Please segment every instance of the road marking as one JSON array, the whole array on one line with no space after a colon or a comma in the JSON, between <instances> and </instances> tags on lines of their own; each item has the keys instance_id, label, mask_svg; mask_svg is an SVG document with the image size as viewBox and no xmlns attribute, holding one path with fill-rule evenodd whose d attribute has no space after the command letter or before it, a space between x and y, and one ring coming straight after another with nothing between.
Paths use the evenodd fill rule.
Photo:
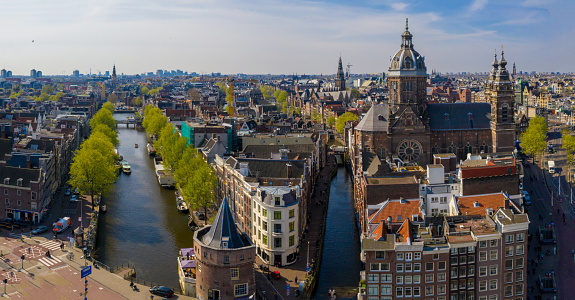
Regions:
<instances>
[{"instance_id":1,"label":"road marking","mask_svg":"<svg viewBox=\"0 0 575 300\"><path fill-rule=\"evenodd\" d=\"M40 244L39 245L49 250L55 251L59 249L60 249L61 245L60 247L61 243L59 242L52 241L48 241Z\"/></svg>"},{"instance_id":2,"label":"road marking","mask_svg":"<svg viewBox=\"0 0 575 300\"><path fill-rule=\"evenodd\" d=\"M61 260L55 257L50 258L46 257L42 258L40 258L39 261L43 264L48 267L54 266L62 262Z\"/></svg>"}]
</instances>

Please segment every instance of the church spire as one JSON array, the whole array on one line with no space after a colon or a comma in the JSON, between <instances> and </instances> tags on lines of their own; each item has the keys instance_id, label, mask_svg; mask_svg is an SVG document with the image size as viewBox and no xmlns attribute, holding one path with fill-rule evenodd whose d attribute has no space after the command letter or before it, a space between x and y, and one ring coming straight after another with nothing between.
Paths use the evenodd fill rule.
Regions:
<instances>
[{"instance_id":1,"label":"church spire","mask_svg":"<svg viewBox=\"0 0 575 300\"><path fill-rule=\"evenodd\" d=\"M338 65L338 70L336 75L335 84L336 88L340 90L338 91L345 91L345 76L343 71L342 60L340 55Z\"/></svg>"}]
</instances>

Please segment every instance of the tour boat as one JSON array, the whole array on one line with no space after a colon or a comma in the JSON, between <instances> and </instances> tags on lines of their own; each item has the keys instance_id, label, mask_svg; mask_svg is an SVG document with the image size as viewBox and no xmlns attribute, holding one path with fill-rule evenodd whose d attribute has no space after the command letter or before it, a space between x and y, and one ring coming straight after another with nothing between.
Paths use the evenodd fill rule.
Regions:
<instances>
[{"instance_id":1,"label":"tour boat","mask_svg":"<svg viewBox=\"0 0 575 300\"><path fill-rule=\"evenodd\" d=\"M131 168L128 162L126 161L122 161L122 171L127 174L130 174L131 172Z\"/></svg>"},{"instance_id":2,"label":"tour boat","mask_svg":"<svg viewBox=\"0 0 575 300\"><path fill-rule=\"evenodd\" d=\"M102 205L100 209L101 214L102 213L105 213L107 209L107 206L106 205Z\"/></svg>"},{"instance_id":3,"label":"tour boat","mask_svg":"<svg viewBox=\"0 0 575 300\"><path fill-rule=\"evenodd\" d=\"M185 201L178 201L177 203L177 207L180 212L184 213L188 212L188 207Z\"/></svg>"},{"instance_id":4,"label":"tour boat","mask_svg":"<svg viewBox=\"0 0 575 300\"><path fill-rule=\"evenodd\" d=\"M137 148L138 148L138 144L135 144L134 147Z\"/></svg>"},{"instance_id":5,"label":"tour boat","mask_svg":"<svg viewBox=\"0 0 575 300\"><path fill-rule=\"evenodd\" d=\"M147 150L149 155L151 156L155 156L156 152L156 151L153 146L151 142L147 143Z\"/></svg>"},{"instance_id":6,"label":"tour boat","mask_svg":"<svg viewBox=\"0 0 575 300\"><path fill-rule=\"evenodd\" d=\"M173 173L169 170L164 169L163 161L161 157L154 157L154 165L156 172L156 176L160 185L161 186L165 188L173 188L175 184L175 181Z\"/></svg>"}]
</instances>

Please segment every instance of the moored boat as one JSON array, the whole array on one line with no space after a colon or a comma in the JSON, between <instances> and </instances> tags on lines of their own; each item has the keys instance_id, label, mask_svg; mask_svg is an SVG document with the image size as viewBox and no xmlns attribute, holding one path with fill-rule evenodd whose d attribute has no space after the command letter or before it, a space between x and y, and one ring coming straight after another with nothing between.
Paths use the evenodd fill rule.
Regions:
<instances>
[{"instance_id":1,"label":"moored boat","mask_svg":"<svg viewBox=\"0 0 575 300\"><path fill-rule=\"evenodd\" d=\"M188 212L188 207L185 201L178 201L177 204L177 208L180 212L184 213Z\"/></svg>"},{"instance_id":2,"label":"moored boat","mask_svg":"<svg viewBox=\"0 0 575 300\"><path fill-rule=\"evenodd\" d=\"M130 174L131 173L131 169L130 164L126 161L122 161L121 166L122 164L122 171L127 174Z\"/></svg>"},{"instance_id":3,"label":"moored boat","mask_svg":"<svg viewBox=\"0 0 575 300\"><path fill-rule=\"evenodd\" d=\"M147 149L148 153L150 156L154 156L156 155L156 151L153 146L151 142L148 142L147 145Z\"/></svg>"},{"instance_id":4,"label":"moored boat","mask_svg":"<svg viewBox=\"0 0 575 300\"><path fill-rule=\"evenodd\" d=\"M138 148L138 144L137 143L133 145L135 146L133 147Z\"/></svg>"},{"instance_id":5,"label":"moored boat","mask_svg":"<svg viewBox=\"0 0 575 300\"><path fill-rule=\"evenodd\" d=\"M102 205L100 209L100 212L105 213L107 210L107 206L106 205Z\"/></svg>"}]
</instances>

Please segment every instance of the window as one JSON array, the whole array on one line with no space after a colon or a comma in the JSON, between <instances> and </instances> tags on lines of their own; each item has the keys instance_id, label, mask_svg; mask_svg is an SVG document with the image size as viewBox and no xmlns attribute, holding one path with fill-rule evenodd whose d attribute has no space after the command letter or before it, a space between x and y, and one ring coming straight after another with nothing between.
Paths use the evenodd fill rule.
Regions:
<instances>
[{"instance_id":1,"label":"window","mask_svg":"<svg viewBox=\"0 0 575 300\"><path fill-rule=\"evenodd\" d=\"M281 211L274 211L274 219L276 220L280 220L282 218L281 215Z\"/></svg>"},{"instance_id":2,"label":"window","mask_svg":"<svg viewBox=\"0 0 575 300\"><path fill-rule=\"evenodd\" d=\"M431 214L432 216L436 216L440 213L438 211L440 210L437 208L432 208L431 210Z\"/></svg>"},{"instance_id":3,"label":"window","mask_svg":"<svg viewBox=\"0 0 575 300\"><path fill-rule=\"evenodd\" d=\"M268 239L266 235L261 236L263 237L262 243L266 246L268 245Z\"/></svg>"},{"instance_id":4,"label":"window","mask_svg":"<svg viewBox=\"0 0 575 300\"><path fill-rule=\"evenodd\" d=\"M505 243L508 244L510 244L514 242L514 235L507 235L505 239Z\"/></svg>"},{"instance_id":5,"label":"window","mask_svg":"<svg viewBox=\"0 0 575 300\"><path fill-rule=\"evenodd\" d=\"M429 274L425 275L425 282L428 283L432 283L434 280L434 275L432 274Z\"/></svg>"},{"instance_id":6,"label":"window","mask_svg":"<svg viewBox=\"0 0 575 300\"><path fill-rule=\"evenodd\" d=\"M515 287L515 293L517 296L522 295L523 295L523 284L517 284Z\"/></svg>"},{"instance_id":7,"label":"window","mask_svg":"<svg viewBox=\"0 0 575 300\"><path fill-rule=\"evenodd\" d=\"M379 274L368 274L367 283L379 283Z\"/></svg>"},{"instance_id":8,"label":"window","mask_svg":"<svg viewBox=\"0 0 575 300\"><path fill-rule=\"evenodd\" d=\"M471 265L467 267L467 272L468 276L474 276L475 274L475 266Z\"/></svg>"},{"instance_id":9,"label":"window","mask_svg":"<svg viewBox=\"0 0 575 300\"><path fill-rule=\"evenodd\" d=\"M453 267L451 268L450 277L453 278L457 278L458 276L458 269L457 267Z\"/></svg>"},{"instance_id":10,"label":"window","mask_svg":"<svg viewBox=\"0 0 575 300\"><path fill-rule=\"evenodd\" d=\"M396 276L396 284L403 284L403 276Z\"/></svg>"},{"instance_id":11,"label":"window","mask_svg":"<svg viewBox=\"0 0 575 300\"><path fill-rule=\"evenodd\" d=\"M433 258L434 260L438 260L439 258L439 254L435 253L434 255L433 253Z\"/></svg>"},{"instance_id":12,"label":"window","mask_svg":"<svg viewBox=\"0 0 575 300\"><path fill-rule=\"evenodd\" d=\"M17 190L17 195L20 196L21 194L21 190Z\"/></svg>"},{"instance_id":13,"label":"window","mask_svg":"<svg viewBox=\"0 0 575 300\"><path fill-rule=\"evenodd\" d=\"M432 197L431 199L431 203L437 203L438 201L438 197Z\"/></svg>"},{"instance_id":14,"label":"window","mask_svg":"<svg viewBox=\"0 0 575 300\"><path fill-rule=\"evenodd\" d=\"M388 263L382 263L381 266L381 271L390 271L390 264Z\"/></svg>"},{"instance_id":15,"label":"window","mask_svg":"<svg viewBox=\"0 0 575 300\"><path fill-rule=\"evenodd\" d=\"M265 231L269 230L266 228L268 228L267 224L269 224L265 221L263 221L262 224L262 229Z\"/></svg>"},{"instance_id":16,"label":"window","mask_svg":"<svg viewBox=\"0 0 575 300\"><path fill-rule=\"evenodd\" d=\"M295 236L293 235L291 236L289 236L289 246L291 246L289 247L294 246L295 242Z\"/></svg>"},{"instance_id":17,"label":"window","mask_svg":"<svg viewBox=\"0 0 575 300\"><path fill-rule=\"evenodd\" d=\"M295 222L290 222L289 225L289 231L292 232L295 230Z\"/></svg>"},{"instance_id":18,"label":"window","mask_svg":"<svg viewBox=\"0 0 575 300\"><path fill-rule=\"evenodd\" d=\"M403 272L403 264L397 264L396 267L396 271L399 272Z\"/></svg>"},{"instance_id":19,"label":"window","mask_svg":"<svg viewBox=\"0 0 575 300\"><path fill-rule=\"evenodd\" d=\"M465 256L460 256L459 259L459 263L462 264L466 264L466 258L468 258L464 255Z\"/></svg>"},{"instance_id":20,"label":"window","mask_svg":"<svg viewBox=\"0 0 575 300\"><path fill-rule=\"evenodd\" d=\"M412 284L412 276L405 276L404 279L405 284Z\"/></svg>"},{"instance_id":21,"label":"window","mask_svg":"<svg viewBox=\"0 0 575 300\"><path fill-rule=\"evenodd\" d=\"M267 217L267 210L262 208L262 213L263 217Z\"/></svg>"},{"instance_id":22,"label":"window","mask_svg":"<svg viewBox=\"0 0 575 300\"><path fill-rule=\"evenodd\" d=\"M7 197L5 200L6 207L10 207L10 201Z\"/></svg>"},{"instance_id":23,"label":"window","mask_svg":"<svg viewBox=\"0 0 575 300\"><path fill-rule=\"evenodd\" d=\"M520 243L524 242L524 238L525 234L523 233L518 234L516 235L516 239L517 243Z\"/></svg>"},{"instance_id":24,"label":"window","mask_svg":"<svg viewBox=\"0 0 575 300\"><path fill-rule=\"evenodd\" d=\"M421 296L420 289L420 287L418 286L414 287L413 288L413 295L414 297L418 297Z\"/></svg>"},{"instance_id":25,"label":"window","mask_svg":"<svg viewBox=\"0 0 575 300\"><path fill-rule=\"evenodd\" d=\"M244 296L248 294L247 283L243 283L245 284L239 284L234 286L234 295L235 297Z\"/></svg>"},{"instance_id":26,"label":"window","mask_svg":"<svg viewBox=\"0 0 575 300\"><path fill-rule=\"evenodd\" d=\"M281 204L281 197L275 197L275 206L280 206Z\"/></svg>"},{"instance_id":27,"label":"window","mask_svg":"<svg viewBox=\"0 0 575 300\"><path fill-rule=\"evenodd\" d=\"M434 269L434 264L433 262L429 262L427 263L426 264L426 271L433 271Z\"/></svg>"},{"instance_id":28,"label":"window","mask_svg":"<svg viewBox=\"0 0 575 300\"><path fill-rule=\"evenodd\" d=\"M438 281L445 281L446 279L446 273L438 273L437 275Z\"/></svg>"},{"instance_id":29,"label":"window","mask_svg":"<svg viewBox=\"0 0 575 300\"><path fill-rule=\"evenodd\" d=\"M516 255L523 255L524 253L524 245L517 245L516 248Z\"/></svg>"},{"instance_id":30,"label":"window","mask_svg":"<svg viewBox=\"0 0 575 300\"><path fill-rule=\"evenodd\" d=\"M412 259L412 253L408 252L409 253L405 253L405 260L407 261L411 261Z\"/></svg>"},{"instance_id":31,"label":"window","mask_svg":"<svg viewBox=\"0 0 575 300\"><path fill-rule=\"evenodd\" d=\"M487 291L487 281L480 281L479 284L479 290L480 292Z\"/></svg>"},{"instance_id":32,"label":"window","mask_svg":"<svg viewBox=\"0 0 575 300\"><path fill-rule=\"evenodd\" d=\"M489 298L489 300L497 300L497 295L490 295Z\"/></svg>"},{"instance_id":33,"label":"window","mask_svg":"<svg viewBox=\"0 0 575 300\"><path fill-rule=\"evenodd\" d=\"M450 264L453 265L457 265L459 261L458 256L452 256L451 259Z\"/></svg>"},{"instance_id":34,"label":"window","mask_svg":"<svg viewBox=\"0 0 575 300\"><path fill-rule=\"evenodd\" d=\"M379 286L377 285L367 285L367 289L368 295L379 295Z\"/></svg>"},{"instance_id":35,"label":"window","mask_svg":"<svg viewBox=\"0 0 575 300\"><path fill-rule=\"evenodd\" d=\"M505 270L512 270L513 268L513 260L511 259L507 259L509 260L505 260Z\"/></svg>"},{"instance_id":36,"label":"window","mask_svg":"<svg viewBox=\"0 0 575 300\"><path fill-rule=\"evenodd\" d=\"M412 295L412 288L410 287L406 287L404 291L405 298L406 297L411 297Z\"/></svg>"},{"instance_id":37,"label":"window","mask_svg":"<svg viewBox=\"0 0 575 300\"><path fill-rule=\"evenodd\" d=\"M434 286L426 286L425 289L425 294L426 296L430 296L434 294Z\"/></svg>"},{"instance_id":38,"label":"window","mask_svg":"<svg viewBox=\"0 0 575 300\"><path fill-rule=\"evenodd\" d=\"M471 264L471 263L475 263L475 255L468 255L467 260L467 262Z\"/></svg>"},{"instance_id":39,"label":"window","mask_svg":"<svg viewBox=\"0 0 575 300\"><path fill-rule=\"evenodd\" d=\"M516 268L519 269L523 268L524 267L523 262L524 262L523 258L517 258L516 261Z\"/></svg>"},{"instance_id":40,"label":"window","mask_svg":"<svg viewBox=\"0 0 575 300\"><path fill-rule=\"evenodd\" d=\"M413 278L413 283L416 284L420 284L421 282L421 275L414 275Z\"/></svg>"},{"instance_id":41,"label":"window","mask_svg":"<svg viewBox=\"0 0 575 300\"><path fill-rule=\"evenodd\" d=\"M505 297L509 297L513 295L513 286L511 285L506 285L504 288L504 295Z\"/></svg>"},{"instance_id":42,"label":"window","mask_svg":"<svg viewBox=\"0 0 575 300\"><path fill-rule=\"evenodd\" d=\"M513 273L505 273L504 278L504 283L513 283Z\"/></svg>"},{"instance_id":43,"label":"window","mask_svg":"<svg viewBox=\"0 0 575 300\"><path fill-rule=\"evenodd\" d=\"M281 224L274 224L274 233L282 233L281 228Z\"/></svg>"},{"instance_id":44,"label":"window","mask_svg":"<svg viewBox=\"0 0 575 300\"><path fill-rule=\"evenodd\" d=\"M513 256L514 247L512 246L509 246L505 247L505 255L506 257L511 256Z\"/></svg>"},{"instance_id":45,"label":"window","mask_svg":"<svg viewBox=\"0 0 575 300\"><path fill-rule=\"evenodd\" d=\"M487 261L487 251L480 251L479 254L479 261Z\"/></svg>"},{"instance_id":46,"label":"window","mask_svg":"<svg viewBox=\"0 0 575 300\"><path fill-rule=\"evenodd\" d=\"M409 264L405 264L405 272L412 272L412 264L408 263Z\"/></svg>"},{"instance_id":47,"label":"window","mask_svg":"<svg viewBox=\"0 0 575 300\"><path fill-rule=\"evenodd\" d=\"M392 295L392 285L382 285L381 288L381 295Z\"/></svg>"},{"instance_id":48,"label":"window","mask_svg":"<svg viewBox=\"0 0 575 300\"><path fill-rule=\"evenodd\" d=\"M370 270L373 271L380 271L380 264L375 263L371 263L370 266Z\"/></svg>"},{"instance_id":49,"label":"window","mask_svg":"<svg viewBox=\"0 0 575 300\"><path fill-rule=\"evenodd\" d=\"M497 260L498 255L497 254L497 250L490 250L490 260Z\"/></svg>"},{"instance_id":50,"label":"window","mask_svg":"<svg viewBox=\"0 0 575 300\"><path fill-rule=\"evenodd\" d=\"M17 200L17 206L21 206L21 200Z\"/></svg>"},{"instance_id":51,"label":"window","mask_svg":"<svg viewBox=\"0 0 575 300\"><path fill-rule=\"evenodd\" d=\"M482 248L486 248L487 246L487 242L485 241L480 241L479 243L479 247Z\"/></svg>"},{"instance_id":52,"label":"window","mask_svg":"<svg viewBox=\"0 0 575 300\"><path fill-rule=\"evenodd\" d=\"M497 247L498 243L498 240L490 240L490 246L493 247Z\"/></svg>"},{"instance_id":53,"label":"window","mask_svg":"<svg viewBox=\"0 0 575 300\"><path fill-rule=\"evenodd\" d=\"M475 248L477 247L473 246L469 246L467 249L467 252L470 253L475 253Z\"/></svg>"},{"instance_id":54,"label":"window","mask_svg":"<svg viewBox=\"0 0 575 300\"><path fill-rule=\"evenodd\" d=\"M239 268L232 268L231 271L231 278L232 280L236 280L239 279Z\"/></svg>"},{"instance_id":55,"label":"window","mask_svg":"<svg viewBox=\"0 0 575 300\"><path fill-rule=\"evenodd\" d=\"M440 261L438 264L438 270L446 270L446 262L444 261Z\"/></svg>"},{"instance_id":56,"label":"window","mask_svg":"<svg viewBox=\"0 0 575 300\"><path fill-rule=\"evenodd\" d=\"M404 253L399 253L398 251L397 256L397 260L403 260L404 258Z\"/></svg>"},{"instance_id":57,"label":"window","mask_svg":"<svg viewBox=\"0 0 575 300\"><path fill-rule=\"evenodd\" d=\"M382 274L381 277L381 282L384 283L390 283L394 282L392 280L392 274Z\"/></svg>"},{"instance_id":58,"label":"window","mask_svg":"<svg viewBox=\"0 0 575 300\"><path fill-rule=\"evenodd\" d=\"M4 194L7 195L9 194L8 189L4 189Z\"/></svg>"},{"instance_id":59,"label":"window","mask_svg":"<svg viewBox=\"0 0 575 300\"><path fill-rule=\"evenodd\" d=\"M490 275L497 275L497 265L491 265L490 268Z\"/></svg>"},{"instance_id":60,"label":"window","mask_svg":"<svg viewBox=\"0 0 575 300\"><path fill-rule=\"evenodd\" d=\"M446 286L444 285L438 285L437 288L437 293L440 294L445 294L446 292Z\"/></svg>"},{"instance_id":61,"label":"window","mask_svg":"<svg viewBox=\"0 0 575 300\"><path fill-rule=\"evenodd\" d=\"M375 251L375 258L378 259L385 259L385 251Z\"/></svg>"},{"instance_id":62,"label":"window","mask_svg":"<svg viewBox=\"0 0 575 300\"><path fill-rule=\"evenodd\" d=\"M274 248L281 248L282 246L282 239L280 238L274 238Z\"/></svg>"},{"instance_id":63,"label":"window","mask_svg":"<svg viewBox=\"0 0 575 300\"><path fill-rule=\"evenodd\" d=\"M482 277L487 276L487 266L481 266L479 269L479 276Z\"/></svg>"},{"instance_id":64,"label":"window","mask_svg":"<svg viewBox=\"0 0 575 300\"><path fill-rule=\"evenodd\" d=\"M421 272L421 265L420 263L416 263L415 262L413 271L416 272Z\"/></svg>"},{"instance_id":65,"label":"window","mask_svg":"<svg viewBox=\"0 0 575 300\"><path fill-rule=\"evenodd\" d=\"M458 281L456 280L451 280L450 283L450 290L457 290L458 288Z\"/></svg>"},{"instance_id":66,"label":"window","mask_svg":"<svg viewBox=\"0 0 575 300\"><path fill-rule=\"evenodd\" d=\"M475 286L475 280L473 279L468 279L467 282L467 288L469 289L473 289Z\"/></svg>"},{"instance_id":67,"label":"window","mask_svg":"<svg viewBox=\"0 0 575 300\"><path fill-rule=\"evenodd\" d=\"M228 255L224 255L224 260L223 258L224 264L229 264L230 262L229 257Z\"/></svg>"},{"instance_id":68,"label":"window","mask_svg":"<svg viewBox=\"0 0 575 300\"><path fill-rule=\"evenodd\" d=\"M295 214L294 209L290 209L292 210L289 210L289 218L294 218L295 216Z\"/></svg>"},{"instance_id":69,"label":"window","mask_svg":"<svg viewBox=\"0 0 575 300\"><path fill-rule=\"evenodd\" d=\"M490 280L489 285L489 289L492 290L497 290L497 280Z\"/></svg>"},{"instance_id":70,"label":"window","mask_svg":"<svg viewBox=\"0 0 575 300\"><path fill-rule=\"evenodd\" d=\"M36 200L37 197L37 193L35 192L31 192L31 200Z\"/></svg>"},{"instance_id":71,"label":"window","mask_svg":"<svg viewBox=\"0 0 575 300\"><path fill-rule=\"evenodd\" d=\"M440 197L440 204L446 204L447 202L447 197Z\"/></svg>"},{"instance_id":72,"label":"window","mask_svg":"<svg viewBox=\"0 0 575 300\"><path fill-rule=\"evenodd\" d=\"M403 297L403 288L401 287L396 287L396 296L399 297Z\"/></svg>"},{"instance_id":73,"label":"window","mask_svg":"<svg viewBox=\"0 0 575 300\"><path fill-rule=\"evenodd\" d=\"M523 275L523 271L519 271L515 272L516 281L519 282L523 281L524 280Z\"/></svg>"}]
</instances>

